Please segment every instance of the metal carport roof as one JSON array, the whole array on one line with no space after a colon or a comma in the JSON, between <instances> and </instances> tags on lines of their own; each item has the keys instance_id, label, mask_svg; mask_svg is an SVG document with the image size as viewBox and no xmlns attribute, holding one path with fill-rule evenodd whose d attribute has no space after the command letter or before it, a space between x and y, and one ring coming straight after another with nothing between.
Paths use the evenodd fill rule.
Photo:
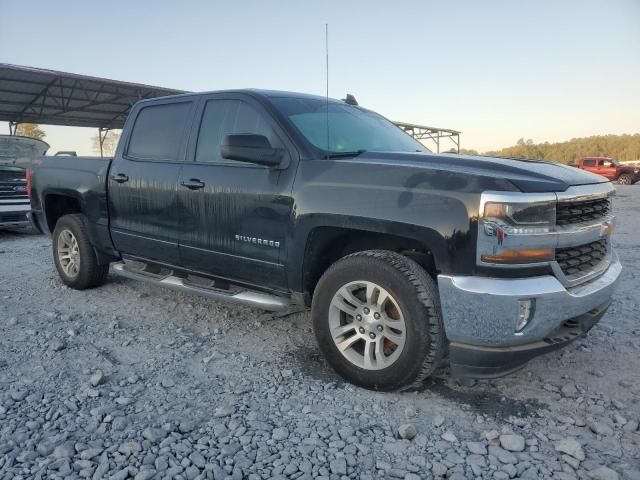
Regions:
<instances>
[{"instance_id":1,"label":"metal carport roof","mask_svg":"<svg viewBox=\"0 0 640 480\"><path fill-rule=\"evenodd\" d=\"M0 63L0 121L9 121L10 133L15 134L18 123L29 123L98 128L100 132L100 141L101 147L107 130L122 128L130 108L138 101L142 99L185 93L185 91L51 70ZM441 138L449 138L459 151L460 131L396 122L397 126L419 140L429 140L435 143L439 153Z\"/></svg>"},{"instance_id":2,"label":"metal carport roof","mask_svg":"<svg viewBox=\"0 0 640 480\"><path fill-rule=\"evenodd\" d=\"M85 127L94 127L102 129L117 129L123 127L127 114L134 103L141 99L185 93L179 90L126 82L50 70L0 63L0 121L6 121L14 125L21 123L33 123Z\"/></svg>"}]
</instances>

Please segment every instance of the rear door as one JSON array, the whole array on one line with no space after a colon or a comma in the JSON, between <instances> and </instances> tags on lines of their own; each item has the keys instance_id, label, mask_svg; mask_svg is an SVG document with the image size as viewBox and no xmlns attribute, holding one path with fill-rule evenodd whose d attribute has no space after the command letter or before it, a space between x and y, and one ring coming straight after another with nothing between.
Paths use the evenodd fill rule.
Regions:
<instances>
[{"instance_id":1,"label":"rear door","mask_svg":"<svg viewBox=\"0 0 640 480\"><path fill-rule=\"evenodd\" d=\"M585 159L583 160L582 161L582 169L594 173L598 173L597 160L595 159Z\"/></svg>"},{"instance_id":2,"label":"rear door","mask_svg":"<svg viewBox=\"0 0 640 480\"><path fill-rule=\"evenodd\" d=\"M192 97L179 97L174 99L140 105L132 111L133 125L127 138L123 138L113 161L107 183L111 234L115 246L122 254L169 264L179 264L178 242L180 235L180 223L178 215L178 180L186 153L187 139L195 103Z\"/></svg>"},{"instance_id":3,"label":"rear door","mask_svg":"<svg viewBox=\"0 0 640 480\"><path fill-rule=\"evenodd\" d=\"M237 94L213 94L203 99L196 115L198 123L190 150L193 161L186 163L182 171L179 190L180 212L183 233L180 242L181 261L190 269L250 284L257 284L277 289L286 288L283 252L286 252L287 234L291 225L292 207L291 189L295 170L294 147L260 104L250 97ZM233 133L251 133L266 135L274 147L282 148L285 152L284 168L270 168L253 164L223 159L220 153L220 147L225 136Z\"/></svg>"}]
</instances>

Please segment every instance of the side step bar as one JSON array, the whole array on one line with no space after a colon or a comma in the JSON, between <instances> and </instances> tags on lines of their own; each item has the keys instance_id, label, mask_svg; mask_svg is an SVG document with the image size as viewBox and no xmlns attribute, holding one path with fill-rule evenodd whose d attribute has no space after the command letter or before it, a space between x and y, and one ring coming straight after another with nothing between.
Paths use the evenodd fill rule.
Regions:
<instances>
[{"instance_id":1,"label":"side step bar","mask_svg":"<svg viewBox=\"0 0 640 480\"><path fill-rule=\"evenodd\" d=\"M226 292L221 290L188 284L182 278L171 275L161 276L150 274L146 274L139 270L135 271L127 268L123 262L120 262L112 264L112 272L121 276L182 292L200 295L216 300L239 304L269 311L276 311L280 312L292 310L296 307L286 298L259 292L245 291L237 293Z\"/></svg>"}]
</instances>

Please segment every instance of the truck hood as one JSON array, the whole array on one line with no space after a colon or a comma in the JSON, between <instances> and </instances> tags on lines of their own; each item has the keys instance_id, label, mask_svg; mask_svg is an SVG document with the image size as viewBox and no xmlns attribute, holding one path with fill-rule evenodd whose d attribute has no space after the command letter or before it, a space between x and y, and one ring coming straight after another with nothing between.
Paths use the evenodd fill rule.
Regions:
<instances>
[{"instance_id":1,"label":"truck hood","mask_svg":"<svg viewBox=\"0 0 640 480\"><path fill-rule=\"evenodd\" d=\"M531 160L451 154L441 154L421 152L411 153L379 152L366 152L352 160L361 162L429 169L505 179L509 181L522 192L559 192L567 190L570 186L603 183L609 181L604 177L581 170L577 168L555 163L539 160Z\"/></svg>"},{"instance_id":2,"label":"truck hood","mask_svg":"<svg viewBox=\"0 0 640 480\"><path fill-rule=\"evenodd\" d=\"M30 162L34 158L44 155L50 146L45 142L34 138L12 135L0 135L0 165L23 165Z\"/></svg>"}]
</instances>

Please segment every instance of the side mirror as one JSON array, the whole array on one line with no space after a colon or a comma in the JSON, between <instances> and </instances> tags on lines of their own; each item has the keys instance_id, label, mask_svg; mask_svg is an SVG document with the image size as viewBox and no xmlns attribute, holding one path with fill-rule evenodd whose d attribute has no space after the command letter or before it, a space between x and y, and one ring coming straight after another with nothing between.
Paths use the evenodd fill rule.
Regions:
<instances>
[{"instance_id":1,"label":"side mirror","mask_svg":"<svg viewBox=\"0 0 640 480\"><path fill-rule=\"evenodd\" d=\"M281 162L283 154L283 150L272 147L266 136L254 134L234 134L225 136L221 149L221 154L223 158L228 159L272 167L279 166Z\"/></svg>"}]
</instances>

